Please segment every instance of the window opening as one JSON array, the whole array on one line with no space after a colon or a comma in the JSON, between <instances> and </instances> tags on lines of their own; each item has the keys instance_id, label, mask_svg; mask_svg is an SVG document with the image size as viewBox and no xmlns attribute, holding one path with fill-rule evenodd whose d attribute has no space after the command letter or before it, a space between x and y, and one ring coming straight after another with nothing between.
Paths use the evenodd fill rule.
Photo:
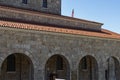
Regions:
<instances>
[{"instance_id":1,"label":"window opening","mask_svg":"<svg viewBox=\"0 0 120 80\"><path fill-rule=\"evenodd\" d=\"M9 57L8 55L7 62L7 70L8 72L12 72L16 70L15 61L15 55L10 55Z\"/></svg>"},{"instance_id":2,"label":"window opening","mask_svg":"<svg viewBox=\"0 0 120 80\"><path fill-rule=\"evenodd\" d=\"M27 4L27 0L22 0L22 3Z\"/></svg>"},{"instance_id":3,"label":"window opening","mask_svg":"<svg viewBox=\"0 0 120 80\"><path fill-rule=\"evenodd\" d=\"M85 70L87 69L87 57L84 57L82 60L82 69Z\"/></svg>"},{"instance_id":4,"label":"window opening","mask_svg":"<svg viewBox=\"0 0 120 80\"><path fill-rule=\"evenodd\" d=\"M47 8L47 0L43 0L43 7L46 8Z\"/></svg>"},{"instance_id":5,"label":"window opening","mask_svg":"<svg viewBox=\"0 0 120 80\"><path fill-rule=\"evenodd\" d=\"M56 63L57 65L56 64L57 70L63 70L63 58L58 56L57 59Z\"/></svg>"}]
</instances>

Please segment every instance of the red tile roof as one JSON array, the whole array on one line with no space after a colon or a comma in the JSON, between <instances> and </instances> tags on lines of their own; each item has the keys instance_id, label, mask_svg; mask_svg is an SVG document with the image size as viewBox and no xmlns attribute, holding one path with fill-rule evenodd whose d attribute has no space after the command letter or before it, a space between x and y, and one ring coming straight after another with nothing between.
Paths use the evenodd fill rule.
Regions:
<instances>
[{"instance_id":1,"label":"red tile roof","mask_svg":"<svg viewBox=\"0 0 120 80\"><path fill-rule=\"evenodd\" d=\"M103 28L101 32L96 32L81 30L68 29L64 28L58 28L51 26L36 25L32 24L22 23L17 22L5 21L0 20L0 26L3 27L15 28L22 29L30 30L45 31L50 32L63 33L68 34L81 35L94 37L109 38L116 39L120 39L120 34L115 33L104 29Z\"/></svg>"}]
</instances>

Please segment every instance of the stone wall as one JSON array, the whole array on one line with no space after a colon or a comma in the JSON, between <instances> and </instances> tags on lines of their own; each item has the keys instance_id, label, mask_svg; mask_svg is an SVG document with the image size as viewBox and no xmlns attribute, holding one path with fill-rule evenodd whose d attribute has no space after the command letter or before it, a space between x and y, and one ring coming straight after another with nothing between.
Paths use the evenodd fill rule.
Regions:
<instances>
[{"instance_id":1,"label":"stone wall","mask_svg":"<svg viewBox=\"0 0 120 80\"><path fill-rule=\"evenodd\" d=\"M49 13L55 14L59 14L60 16L61 12L61 0L47 0L48 4L47 3L47 8L44 8L43 5L43 0L28 0L28 3L26 4L22 3L22 0L0 0L0 5L5 5L15 7L27 9L39 11Z\"/></svg>"},{"instance_id":2,"label":"stone wall","mask_svg":"<svg viewBox=\"0 0 120 80\"><path fill-rule=\"evenodd\" d=\"M105 80L105 71L107 67L107 59L111 57L112 56L118 60L119 62L120 60L120 40L110 39L101 38L84 36L78 35L67 34L59 33L48 32L40 31L25 30L21 29L6 28L0 27L0 65L1 67L4 60L5 60L8 55L15 53L22 53L30 57L34 67L34 80L45 80L45 66L47 61L51 56L56 55L61 55L65 57L70 67L70 80L79 80L79 65L80 61L84 56L89 55L95 58L97 62L98 70L98 80Z\"/></svg>"}]
</instances>

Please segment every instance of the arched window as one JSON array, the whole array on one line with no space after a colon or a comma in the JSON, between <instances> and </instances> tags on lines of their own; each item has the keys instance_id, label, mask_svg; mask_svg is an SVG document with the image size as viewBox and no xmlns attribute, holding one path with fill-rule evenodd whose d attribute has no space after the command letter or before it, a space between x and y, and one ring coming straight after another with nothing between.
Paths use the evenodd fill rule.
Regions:
<instances>
[{"instance_id":1,"label":"arched window","mask_svg":"<svg viewBox=\"0 0 120 80\"><path fill-rule=\"evenodd\" d=\"M62 80L62 79L65 80L70 80L70 76L69 72L70 74L70 69L69 64L67 60L64 56L60 55L54 55L48 59L45 66L45 80L55 80L55 78L61 79Z\"/></svg>"},{"instance_id":2,"label":"arched window","mask_svg":"<svg viewBox=\"0 0 120 80\"><path fill-rule=\"evenodd\" d=\"M45 8L47 8L47 0L43 0L43 5L41 5Z\"/></svg>"},{"instance_id":3,"label":"arched window","mask_svg":"<svg viewBox=\"0 0 120 80\"><path fill-rule=\"evenodd\" d=\"M81 62L83 62L81 64L83 65L81 65L83 70L86 70L87 68L87 59L88 58L84 57Z\"/></svg>"},{"instance_id":4,"label":"arched window","mask_svg":"<svg viewBox=\"0 0 120 80\"><path fill-rule=\"evenodd\" d=\"M93 57L89 55L88 55L84 57L80 60L79 67L79 80L98 80L98 67L97 60Z\"/></svg>"},{"instance_id":5,"label":"arched window","mask_svg":"<svg viewBox=\"0 0 120 80\"><path fill-rule=\"evenodd\" d=\"M27 0L22 0L22 3L27 4Z\"/></svg>"},{"instance_id":6,"label":"arched window","mask_svg":"<svg viewBox=\"0 0 120 80\"><path fill-rule=\"evenodd\" d=\"M11 72L16 70L15 59L15 55L10 55L9 57L8 55L7 62L7 72Z\"/></svg>"},{"instance_id":7,"label":"arched window","mask_svg":"<svg viewBox=\"0 0 120 80\"><path fill-rule=\"evenodd\" d=\"M57 56L56 65L56 69L59 70L63 70L63 61L62 57Z\"/></svg>"}]
</instances>

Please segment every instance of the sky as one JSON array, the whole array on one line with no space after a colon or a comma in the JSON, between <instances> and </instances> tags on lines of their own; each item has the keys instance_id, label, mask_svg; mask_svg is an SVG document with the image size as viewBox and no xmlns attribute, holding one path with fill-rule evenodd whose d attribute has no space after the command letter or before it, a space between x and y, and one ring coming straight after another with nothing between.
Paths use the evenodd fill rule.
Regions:
<instances>
[{"instance_id":1,"label":"sky","mask_svg":"<svg viewBox=\"0 0 120 80\"><path fill-rule=\"evenodd\" d=\"M88 20L102 23L105 24L102 27L102 28L110 30L114 32L116 32L120 34L120 0L62 0L62 15L69 16L71 16L72 10L73 8L74 10L74 17L77 18Z\"/></svg>"}]
</instances>

